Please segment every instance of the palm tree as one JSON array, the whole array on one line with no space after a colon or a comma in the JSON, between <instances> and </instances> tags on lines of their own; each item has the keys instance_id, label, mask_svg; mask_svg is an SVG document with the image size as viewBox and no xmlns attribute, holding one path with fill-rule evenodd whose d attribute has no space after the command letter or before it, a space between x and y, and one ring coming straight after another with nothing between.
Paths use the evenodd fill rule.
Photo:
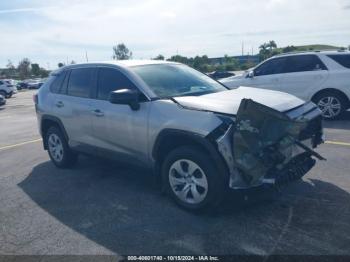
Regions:
<instances>
[{"instance_id":1,"label":"palm tree","mask_svg":"<svg viewBox=\"0 0 350 262\"><path fill-rule=\"evenodd\" d=\"M275 49L273 48L277 48L277 45L275 41L274 40L270 40L272 41L269 41L268 46L270 50Z\"/></svg>"}]
</instances>

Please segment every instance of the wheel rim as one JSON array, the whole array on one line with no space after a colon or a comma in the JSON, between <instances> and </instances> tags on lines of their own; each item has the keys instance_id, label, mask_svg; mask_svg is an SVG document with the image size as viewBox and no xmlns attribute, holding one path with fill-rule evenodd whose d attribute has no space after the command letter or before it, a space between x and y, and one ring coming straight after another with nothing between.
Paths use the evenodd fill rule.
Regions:
<instances>
[{"instance_id":1,"label":"wheel rim","mask_svg":"<svg viewBox=\"0 0 350 262\"><path fill-rule=\"evenodd\" d=\"M57 162L61 162L63 158L63 148L61 140L56 134L50 134L49 138L48 139L48 145L50 154L55 161Z\"/></svg>"},{"instance_id":2,"label":"wheel rim","mask_svg":"<svg viewBox=\"0 0 350 262\"><path fill-rule=\"evenodd\" d=\"M324 97L318 101L318 106L322 112L323 116L326 118L331 118L335 117L339 115L341 111L341 102L336 97L328 96L329 97Z\"/></svg>"},{"instance_id":3,"label":"wheel rim","mask_svg":"<svg viewBox=\"0 0 350 262\"><path fill-rule=\"evenodd\" d=\"M197 204L203 201L207 195L208 189L208 183L206 175L203 171L197 164L190 160L185 159L181 159L173 163L169 170L169 180L170 186L174 194L182 201L189 204Z\"/></svg>"}]
</instances>

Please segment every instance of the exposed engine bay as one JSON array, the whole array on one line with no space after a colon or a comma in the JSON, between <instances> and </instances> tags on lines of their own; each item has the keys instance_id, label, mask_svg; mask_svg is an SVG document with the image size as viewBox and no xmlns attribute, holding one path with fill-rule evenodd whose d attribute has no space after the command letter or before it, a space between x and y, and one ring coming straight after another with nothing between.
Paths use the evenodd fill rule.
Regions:
<instances>
[{"instance_id":1,"label":"exposed engine bay","mask_svg":"<svg viewBox=\"0 0 350 262\"><path fill-rule=\"evenodd\" d=\"M321 111L311 102L307 103L286 112L281 112L269 107L256 102L250 99L243 99L238 110L236 117L230 119L225 116L219 116L223 123L209 135L209 139L214 140L229 169L230 177L230 187L236 189L258 186L265 183L274 184L281 183L300 178L304 175L314 166L316 161L314 158L321 160L326 160L312 149L323 142L322 124Z\"/></svg>"}]
</instances>

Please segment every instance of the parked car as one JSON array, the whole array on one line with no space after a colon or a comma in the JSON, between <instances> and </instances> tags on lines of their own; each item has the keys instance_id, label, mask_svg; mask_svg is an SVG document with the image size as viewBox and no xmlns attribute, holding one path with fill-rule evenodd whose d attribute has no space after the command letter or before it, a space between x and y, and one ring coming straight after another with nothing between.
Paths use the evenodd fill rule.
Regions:
<instances>
[{"instance_id":1,"label":"parked car","mask_svg":"<svg viewBox=\"0 0 350 262\"><path fill-rule=\"evenodd\" d=\"M44 80L40 79L34 79L27 82L28 87L26 88L31 89L38 89L44 84Z\"/></svg>"},{"instance_id":2,"label":"parked car","mask_svg":"<svg viewBox=\"0 0 350 262\"><path fill-rule=\"evenodd\" d=\"M18 90L27 89L28 89L28 83L24 81L20 81L22 82L18 82L16 86Z\"/></svg>"},{"instance_id":3,"label":"parked car","mask_svg":"<svg viewBox=\"0 0 350 262\"><path fill-rule=\"evenodd\" d=\"M350 108L350 52L325 51L321 52L311 52L288 54L279 55L268 59L242 75L220 80L223 84L230 88L235 88L241 86L247 86L287 92L307 101L312 101L317 104L322 111L324 119L336 119L345 111Z\"/></svg>"},{"instance_id":4,"label":"parked car","mask_svg":"<svg viewBox=\"0 0 350 262\"><path fill-rule=\"evenodd\" d=\"M4 96L0 95L0 107L5 105L6 103L6 98Z\"/></svg>"},{"instance_id":5,"label":"parked car","mask_svg":"<svg viewBox=\"0 0 350 262\"><path fill-rule=\"evenodd\" d=\"M12 84L11 80L5 79L0 79L0 95L5 96L3 97L8 98L12 97L13 94L17 93L17 89L15 85Z\"/></svg>"},{"instance_id":6,"label":"parked car","mask_svg":"<svg viewBox=\"0 0 350 262\"><path fill-rule=\"evenodd\" d=\"M207 74L207 75L216 80L225 78L234 76L236 75L232 72L226 71L215 71L213 72Z\"/></svg>"},{"instance_id":7,"label":"parked car","mask_svg":"<svg viewBox=\"0 0 350 262\"><path fill-rule=\"evenodd\" d=\"M34 97L40 132L43 138L43 145L55 165L60 168L71 167L77 160L77 154L82 153L107 157L137 165L152 168L163 189L170 194L179 205L190 210L212 207L220 203L229 189L239 189L255 187L265 184L279 184L300 178L310 170L316 162L313 157L323 158L312 149L322 142L322 119L320 110L311 102L306 102L289 94L246 87L230 90L209 77L183 64L163 61L141 61L131 60L125 61L69 65L54 72Z\"/></svg>"}]
</instances>

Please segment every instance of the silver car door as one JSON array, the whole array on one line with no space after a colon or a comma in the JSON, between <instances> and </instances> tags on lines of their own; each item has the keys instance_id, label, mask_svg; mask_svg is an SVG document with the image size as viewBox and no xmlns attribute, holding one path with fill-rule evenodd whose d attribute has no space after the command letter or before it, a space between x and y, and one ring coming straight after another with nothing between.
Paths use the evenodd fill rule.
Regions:
<instances>
[{"instance_id":1,"label":"silver car door","mask_svg":"<svg viewBox=\"0 0 350 262\"><path fill-rule=\"evenodd\" d=\"M99 147L102 154L105 154L107 150L119 156L117 157L136 158L142 161L147 161L147 120L150 104L149 102L140 102L140 110L132 110L129 105L113 104L108 101L109 95L112 91L123 89L134 89L138 90L136 86L129 80L127 76L115 68L107 67L100 67L98 71L98 76L96 98L92 104L92 114L93 136L94 144ZM143 96L140 92L141 101Z\"/></svg>"}]
</instances>

